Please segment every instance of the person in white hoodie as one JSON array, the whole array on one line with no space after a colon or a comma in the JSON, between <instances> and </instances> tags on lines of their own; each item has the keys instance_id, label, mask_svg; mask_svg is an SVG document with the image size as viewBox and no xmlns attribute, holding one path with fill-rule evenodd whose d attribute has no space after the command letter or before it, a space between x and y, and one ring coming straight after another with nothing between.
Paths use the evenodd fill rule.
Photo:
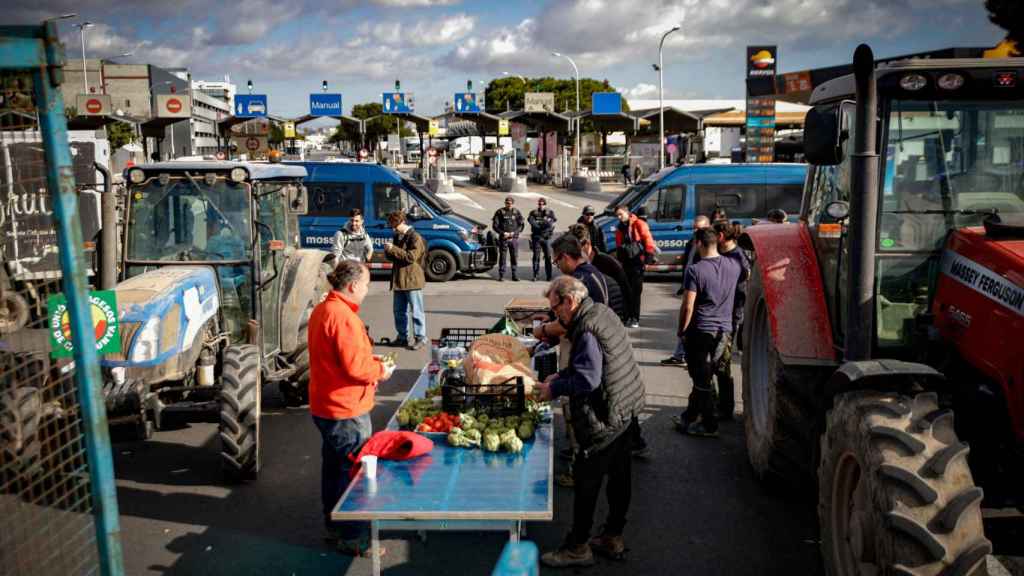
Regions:
<instances>
[{"instance_id":1,"label":"person in white hoodie","mask_svg":"<svg viewBox=\"0 0 1024 576\"><path fill-rule=\"evenodd\" d=\"M334 234L331 251L335 257L336 263L346 260L350 260L365 263L370 261L373 251L373 242L363 226L363 212L359 209L353 209L350 214L349 222Z\"/></svg>"}]
</instances>

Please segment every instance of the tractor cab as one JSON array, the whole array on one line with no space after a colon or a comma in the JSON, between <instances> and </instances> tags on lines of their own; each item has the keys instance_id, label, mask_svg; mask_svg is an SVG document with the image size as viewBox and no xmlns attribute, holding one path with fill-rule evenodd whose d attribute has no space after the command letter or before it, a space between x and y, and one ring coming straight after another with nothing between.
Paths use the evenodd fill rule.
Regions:
<instances>
[{"instance_id":1,"label":"tractor cab","mask_svg":"<svg viewBox=\"0 0 1024 576\"><path fill-rule=\"evenodd\" d=\"M245 164L226 162L170 162L140 166L127 171L131 185L127 199L123 274L128 279L162 267L185 266L206 266L215 270L225 328L235 342L246 341L249 319L261 320L264 346L272 350L277 346L275 314L272 307L278 299L282 258L297 247L298 228L295 209L304 207L303 168L276 164ZM256 305L262 301L264 310Z\"/></svg>"},{"instance_id":2,"label":"tractor cab","mask_svg":"<svg viewBox=\"0 0 1024 576\"><path fill-rule=\"evenodd\" d=\"M883 356L909 358L913 352L915 329L930 311L945 241L950 230L981 226L987 216L1024 213L1024 102L1005 61L929 61L893 63L878 69L879 150L878 203L876 238L875 351ZM813 108L809 140L819 153L835 154L836 142L842 151L835 160L816 167L806 211L827 290L836 341L841 344L846 326L846 265L851 256L844 226L850 200L849 180L855 126L852 76L821 85L812 98Z\"/></svg>"}]
</instances>

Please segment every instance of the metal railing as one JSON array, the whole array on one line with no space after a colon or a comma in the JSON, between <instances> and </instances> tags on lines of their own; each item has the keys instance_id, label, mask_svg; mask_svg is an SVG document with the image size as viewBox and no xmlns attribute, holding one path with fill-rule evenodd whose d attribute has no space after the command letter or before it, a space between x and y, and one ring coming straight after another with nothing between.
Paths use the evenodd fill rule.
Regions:
<instances>
[{"instance_id":1,"label":"metal railing","mask_svg":"<svg viewBox=\"0 0 1024 576\"><path fill-rule=\"evenodd\" d=\"M53 22L41 27L0 27L0 42L6 47L0 54L0 574L36 575L123 574L113 468L104 404L101 393L91 305L87 293L81 218L75 186L76 169L69 149L63 103L58 86L62 78L63 54ZM72 358L51 358L52 339L68 339L75 349Z\"/></svg>"}]
</instances>

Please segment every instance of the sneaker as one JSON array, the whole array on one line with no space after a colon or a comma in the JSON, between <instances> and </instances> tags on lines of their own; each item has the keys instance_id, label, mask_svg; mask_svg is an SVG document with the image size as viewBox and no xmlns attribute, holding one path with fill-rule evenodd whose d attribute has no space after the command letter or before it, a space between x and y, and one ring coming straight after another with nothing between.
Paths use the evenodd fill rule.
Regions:
<instances>
[{"instance_id":1,"label":"sneaker","mask_svg":"<svg viewBox=\"0 0 1024 576\"><path fill-rule=\"evenodd\" d=\"M681 415L673 416L671 419L674 429L681 433L686 434L688 433L688 429L692 423L685 413Z\"/></svg>"},{"instance_id":2,"label":"sneaker","mask_svg":"<svg viewBox=\"0 0 1024 576\"><path fill-rule=\"evenodd\" d=\"M518 277L516 275L512 275L511 279L513 280L511 281L517 282L519 281Z\"/></svg>"},{"instance_id":3,"label":"sneaker","mask_svg":"<svg viewBox=\"0 0 1024 576\"><path fill-rule=\"evenodd\" d=\"M503 276L499 276L498 279L499 282L503 282L504 280Z\"/></svg>"},{"instance_id":4,"label":"sneaker","mask_svg":"<svg viewBox=\"0 0 1024 576\"><path fill-rule=\"evenodd\" d=\"M639 328L640 326L638 319L630 319L628 323L628 327L631 328Z\"/></svg>"},{"instance_id":5,"label":"sneaker","mask_svg":"<svg viewBox=\"0 0 1024 576\"><path fill-rule=\"evenodd\" d=\"M594 564L593 552L588 544L585 543L576 547L562 547L555 551L544 553L541 557L541 563L549 567L558 568L578 566L590 566Z\"/></svg>"},{"instance_id":6,"label":"sneaker","mask_svg":"<svg viewBox=\"0 0 1024 576\"><path fill-rule=\"evenodd\" d=\"M398 347L405 348L409 346L409 340L406 338L396 338L390 342L390 347Z\"/></svg>"},{"instance_id":7,"label":"sneaker","mask_svg":"<svg viewBox=\"0 0 1024 576\"><path fill-rule=\"evenodd\" d=\"M667 358L660 361L660 364L666 366L672 366L687 367L687 364L685 360L674 356L671 356Z\"/></svg>"},{"instance_id":8,"label":"sneaker","mask_svg":"<svg viewBox=\"0 0 1024 576\"><path fill-rule=\"evenodd\" d=\"M626 549L622 535L615 536L603 534L593 538L588 542L593 554L616 560L621 560L625 559Z\"/></svg>"},{"instance_id":9,"label":"sneaker","mask_svg":"<svg viewBox=\"0 0 1024 576\"><path fill-rule=\"evenodd\" d=\"M693 436L712 438L717 438L719 434L717 429L708 429L703 422L697 422L692 424L687 428L686 433Z\"/></svg>"},{"instance_id":10,"label":"sneaker","mask_svg":"<svg viewBox=\"0 0 1024 576\"><path fill-rule=\"evenodd\" d=\"M563 487L572 488L574 487L574 478L572 474L568 472L564 472L556 476L555 480L558 485Z\"/></svg>"},{"instance_id":11,"label":"sneaker","mask_svg":"<svg viewBox=\"0 0 1024 576\"><path fill-rule=\"evenodd\" d=\"M424 348L426 344L426 339L422 338L417 338L410 344L406 347L410 350L418 350Z\"/></svg>"}]
</instances>

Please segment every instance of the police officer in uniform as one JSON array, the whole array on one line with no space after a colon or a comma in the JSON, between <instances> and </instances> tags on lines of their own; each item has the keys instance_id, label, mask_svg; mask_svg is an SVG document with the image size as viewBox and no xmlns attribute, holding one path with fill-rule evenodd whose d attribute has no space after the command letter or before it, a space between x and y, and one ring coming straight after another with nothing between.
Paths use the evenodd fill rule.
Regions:
<instances>
[{"instance_id":1,"label":"police officer in uniform","mask_svg":"<svg viewBox=\"0 0 1024 576\"><path fill-rule=\"evenodd\" d=\"M537 200L537 208L529 213L528 220L531 227L530 245L533 256L533 280L536 281L540 270L541 255L543 255L547 281L552 281L552 263L549 242L553 233L557 218L553 210L546 207L546 201L543 197Z\"/></svg>"},{"instance_id":2,"label":"police officer in uniform","mask_svg":"<svg viewBox=\"0 0 1024 576\"><path fill-rule=\"evenodd\" d=\"M492 218L492 226L498 237L499 265L499 281L503 281L506 265L506 249L510 260L511 277L513 281L518 281L517 274L517 254L518 236L523 231L525 223L523 216L519 210L514 207L514 198L510 196L504 200L504 207L497 210Z\"/></svg>"}]
</instances>

